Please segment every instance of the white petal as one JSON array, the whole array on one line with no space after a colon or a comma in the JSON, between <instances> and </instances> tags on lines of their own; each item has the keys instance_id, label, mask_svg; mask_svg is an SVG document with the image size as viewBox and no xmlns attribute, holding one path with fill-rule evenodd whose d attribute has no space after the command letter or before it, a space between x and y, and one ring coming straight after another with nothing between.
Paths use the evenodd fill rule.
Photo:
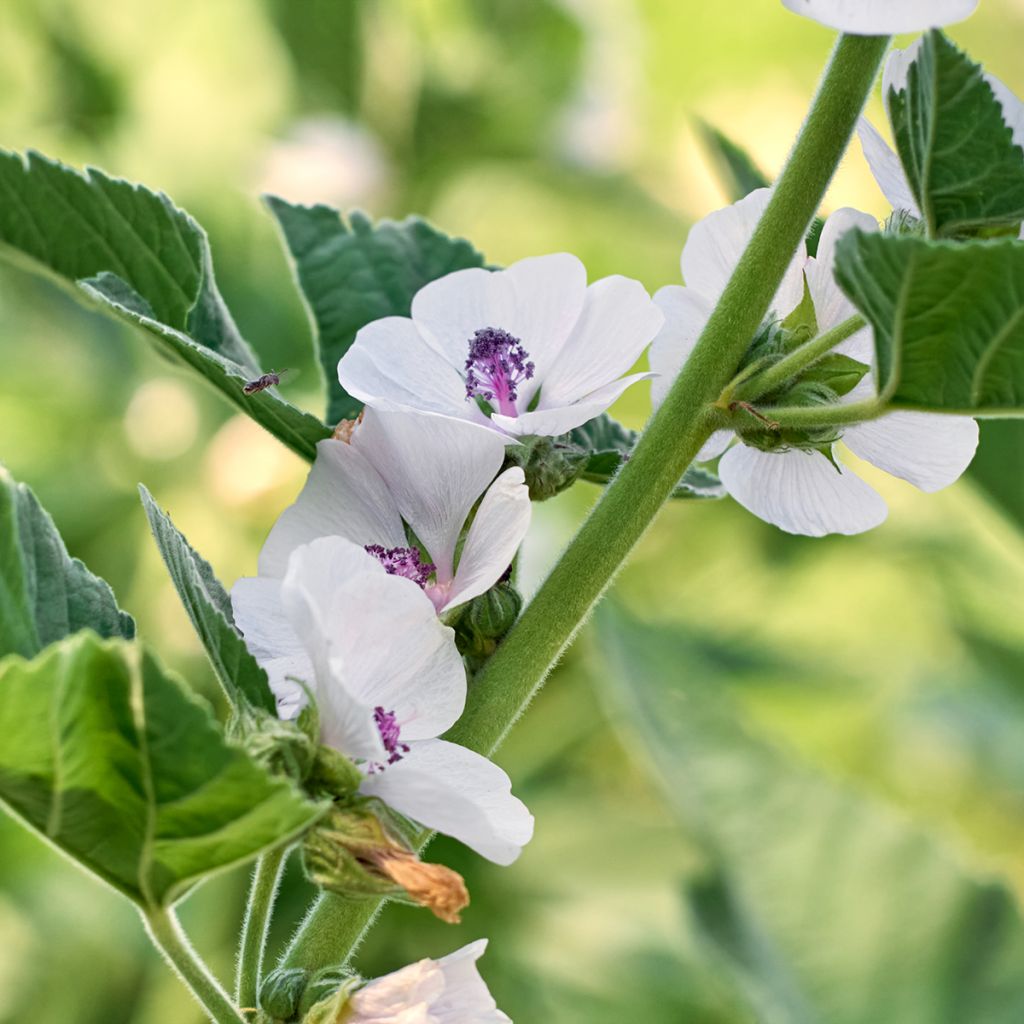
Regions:
<instances>
[{"instance_id":1,"label":"white petal","mask_svg":"<svg viewBox=\"0 0 1024 1024\"><path fill-rule=\"evenodd\" d=\"M729 494L753 514L789 533L818 537L833 533L852 534L863 532L881 524L888 514L885 502L872 488L844 466L839 472L821 453L796 450L783 453L768 453L740 444L726 452L719 465L719 475Z\"/></svg>"},{"instance_id":2,"label":"white petal","mask_svg":"<svg viewBox=\"0 0 1024 1024\"><path fill-rule=\"evenodd\" d=\"M576 403L556 408L542 408L514 417L495 415L491 417L492 423L513 436L557 436L585 423L604 412L633 384L652 377L650 373L640 373L618 379L590 393Z\"/></svg>"},{"instance_id":3,"label":"white petal","mask_svg":"<svg viewBox=\"0 0 1024 1024\"><path fill-rule=\"evenodd\" d=\"M924 42L923 36L913 41L906 49L893 49L889 55L883 68L882 81L882 90L883 100L888 108L890 93L894 91L901 92L907 87L910 67L917 59Z\"/></svg>"},{"instance_id":4,"label":"white petal","mask_svg":"<svg viewBox=\"0 0 1024 1024\"><path fill-rule=\"evenodd\" d=\"M437 1019L431 1012L432 1005L443 997L446 981L444 971L439 962L429 959L424 959L386 975L372 980L354 994L344 1016L345 1024L437 1024Z\"/></svg>"},{"instance_id":5,"label":"white petal","mask_svg":"<svg viewBox=\"0 0 1024 1024\"><path fill-rule=\"evenodd\" d=\"M355 433L352 444L377 468L402 516L425 547L437 568L438 582L444 584L451 579L457 541L471 509L494 478L504 461L505 441L494 429L444 417L384 409L371 409Z\"/></svg>"},{"instance_id":6,"label":"white petal","mask_svg":"<svg viewBox=\"0 0 1024 1024\"><path fill-rule=\"evenodd\" d=\"M919 219L921 214L898 156L869 121L862 117L858 123L858 135L865 158L876 181L885 197L896 211L904 211Z\"/></svg>"},{"instance_id":7,"label":"white petal","mask_svg":"<svg viewBox=\"0 0 1024 1024\"><path fill-rule=\"evenodd\" d=\"M446 611L483 593L492 587L508 568L529 527L532 508L523 470L517 466L502 473L489 488L480 504L463 547L448 600L441 611Z\"/></svg>"},{"instance_id":8,"label":"white petal","mask_svg":"<svg viewBox=\"0 0 1024 1024\"><path fill-rule=\"evenodd\" d=\"M533 834L533 819L526 807L511 792L511 783L506 773L482 755L443 740L430 740L414 744L402 760L365 779L361 787L363 793L377 796L397 810L423 825L456 838L486 858L503 865L512 864Z\"/></svg>"},{"instance_id":9,"label":"white petal","mask_svg":"<svg viewBox=\"0 0 1024 1024\"><path fill-rule=\"evenodd\" d=\"M968 468L976 452L979 439L979 427L973 418L908 412L896 412L846 429L842 441L857 456L929 493L940 490L954 483Z\"/></svg>"},{"instance_id":10,"label":"white petal","mask_svg":"<svg viewBox=\"0 0 1024 1024\"><path fill-rule=\"evenodd\" d=\"M696 462L707 462L718 458L726 451L736 435L733 430L720 430L714 432L698 453L695 459Z\"/></svg>"},{"instance_id":11,"label":"white petal","mask_svg":"<svg viewBox=\"0 0 1024 1024\"><path fill-rule=\"evenodd\" d=\"M537 375L541 388L540 408L552 408L574 402L625 374L640 357L662 326L665 317L639 282L619 275L596 281L587 289L582 314L550 370Z\"/></svg>"},{"instance_id":12,"label":"white petal","mask_svg":"<svg viewBox=\"0 0 1024 1024\"><path fill-rule=\"evenodd\" d=\"M454 643L454 632L439 623L432 602L413 581L387 574L381 565L361 548L339 537L322 538L294 552L281 590L290 621L312 657L317 673L316 690L326 742L350 756L379 757L379 740L371 713L376 706L396 713L403 740L434 737L453 725L463 710L466 691L465 670Z\"/></svg>"},{"instance_id":13,"label":"white petal","mask_svg":"<svg viewBox=\"0 0 1024 1024\"><path fill-rule=\"evenodd\" d=\"M458 1024L469 1021L473 1024L511 1024L510 1018L496 1008L496 1004L480 974L476 963L483 955L487 946L487 940L478 940L436 961L444 973L445 987L443 995L431 1005L431 1010L445 1024Z\"/></svg>"},{"instance_id":14,"label":"white petal","mask_svg":"<svg viewBox=\"0 0 1024 1024\"><path fill-rule=\"evenodd\" d=\"M656 408L664 400L676 377L691 354L713 310L715 304L693 289L679 286L665 286L655 294L654 301L664 314L664 325L651 344L649 358L651 370L658 375L652 380L651 389L652 403Z\"/></svg>"},{"instance_id":15,"label":"white petal","mask_svg":"<svg viewBox=\"0 0 1024 1024\"><path fill-rule=\"evenodd\" d=\"M291 552L319 537L334 535L342 536L358 544L380 544L386 547L404 546L407 542L398 508L385 483L367 458L352 445L340 441L326 440L317 444L317 456L306 482L295 503L285 510L274 525L260 554L259 571L261 576L283 578Z\"/></svg>"},{"instance_id":16,"label":"white petal","mask_svg":"<svg viewBox=\"0 0 1024 1024\"><path fill-rule=\"evenodd\" d=\"M1024 103L999 79L994 75L986 74L985 78L995 94L1003 109L1003 120L1012 131L1014 143L1019 147L1024 148Z\"/></svg>"},{"instance_id":17,"label":"white petal","mask_svg":"<svg viewBox=\"0 0 1024 1024\"><path fill-rule=\"evenodd\" d=\"M771 198L771 189L758 189L732 205L709 215L692 227L684 247L681 263L685 283L714 305L723 292L748 244ZM806 257L806 246L802 241L772 303L772 311L782 319L800 304L804 295L803 268Z\"/></svg>"},{"instance_id":18,"label":"white petal","mask_svg":"<svg viewBox=\"0 0 1024 1024\"><path fill-rule=\"evenodd\" d=\"M971 15L978 5L978 0L783 0L784 5L792 12L812 19L831 28L852 34L869 35L887 35L922 31L962 21Z\"/></svg>"},{"instance_id":19,"label":"white petal","mask_svg":"<svg viewBox=\"0 0 1024 1024\"><path fill-rule=\"evenodd\" d=\"M431 347L410 318L390 317L369 323L359 331L352 346L339 362L338 375L341 385L352 396L370 405L380 401L391 402L408 408L424 410L465 419L479 418L479 410L475 402L466 401L464 380L459 370Z\"/></svg>"},{"instance_id":20,"label":"white petal","mask_svg":"<svg viewBox=\"0 0 1024 1024\"><path fill-rule=\"evenodd\" d=\"M808 260L806 271L807 284L814 304L819 331L824 332L836 327L857 314L858 310L842 291L834 277L836 243L846 232L856 229L866 232L877 232L878 225L873 216L845 207L833 213L826 221L820 239L816 257ZM864 342L870 345L870 331L866 330L857 333L865 335L856 346L859 351Z\"/></svg>"}]
</instances>

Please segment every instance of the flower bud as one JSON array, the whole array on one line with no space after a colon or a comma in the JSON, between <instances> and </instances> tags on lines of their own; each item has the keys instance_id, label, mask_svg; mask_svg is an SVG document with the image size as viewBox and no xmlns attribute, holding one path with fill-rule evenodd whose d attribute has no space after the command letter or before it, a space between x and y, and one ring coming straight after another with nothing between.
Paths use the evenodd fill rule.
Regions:
<instances>
[{"instance_id":1,"label":"flower bud","mask_svg":"<svg viewBox=\"0 0 1024 1024\"><path fill-rule=\"evenodd\" d=\"M300 1013L300 1006L309 978L309 972L301 968L278 968L268 974L260 985L258 996L259 1008L275 1020L290 1021Z\"/></svg>"},{"instance_id":2,"label":"flower bud","mask_svg":"<svg viewBox=\"0 0 1024 1024\"><path fill-rule=\"evenodd\" d=\"M251 757L266 768L271 774L285 776L299 783L304 783L316 760L317 744L299 722L284 721L264 709L243 703L237 709L228 723L227 732L229 737L242 746Z\"/></svg>"},{"instance_id":3,"label":"flower bud","mask_svg":"<svg viewBox=\"0 0 1024 1024\"><path fill-rule=\"evenodd\" d=\"M346 798L356 794L363 779L362 773L351 760L332 748L321 745L317 749L314 761L307 780L307 790L314 796L328 795L334 798Z\"/></svg>"},{"instance_id":4,"label":"flower bud","mask_svg":"<svg viewBox=\"0 0 1024 1024\"><path fill-rule=\"evenodd\" d=\"M567 434L560 437L537 437L524 439L522 444L508 447L506 454L506 466L520 466L523 470L531 501L541 501L553 497L573 484L583 474L590 453L571 443Z\"/></svg>"},{"instance_id":5,"label":"flower bud","mask_svg":"<svg viewBox=\"0 0 1024 1024\"><path fill-rule=\"evenodd\" d=\"M299 1015L304 1022L319 1019L333 1022L341 1019L341 1013L353 990L361 981L359 977L343 966L331 966L320 970L313 974L305 988L298 1009ZM335 1016L310 1016L319 1003L326 1003L335 1007Z\"/></svg>"},{"instance_id":6,"label":"flower bud","mask_svg":"<svg viewBox=\"0 0 1024 1024\"><path fill-rule=\"evenodd\" d=\"M522 596L510 582L500 582L488 591L471 601L464 612L460 622L472 636L486 640L498 640L505 636L517 619L522 607Z\"/></svg>"}]
</instances>

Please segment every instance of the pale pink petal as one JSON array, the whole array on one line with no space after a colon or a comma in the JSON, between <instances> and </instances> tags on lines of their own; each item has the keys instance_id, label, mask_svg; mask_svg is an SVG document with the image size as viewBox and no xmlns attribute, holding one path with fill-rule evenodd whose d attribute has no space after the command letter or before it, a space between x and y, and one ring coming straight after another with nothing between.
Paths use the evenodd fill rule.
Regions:
<instances>
[{"instance_id":1,"label":"pale pink petal","mask_svg":"<svg viewBox=\"0 0 1024 1024\"><path fill-rule=\"evenodd\" d=\"M895 211L905 211L919 220L922 216L898 157L870 122L862 117L858 123L858 135L865 158L880 189Z\"/></svg>"},{"instance_id":2,"label":"pale pink petal","mask_svg":"<svg viewBox=\"0 0 1024 1024\"><path fill-rule=\"evenodd\" d=\"M655 294L654 301L664 314L664 325L652 342L649 353L650 369L657 375L652 381L651 388L652 404L656 407L660 405L675 379L692 352L714 308L714 303L692 289L679 286L665 286Z\"/></svg>"},{"instance_id":3,"label":"pale pink petal","mask_svg":"<svg viewBox=\"0 0 1024 1024\"><path fill-rule=\"evenodd\" d=\"M888 35L923 31L963 21L977 9L978 0L783 0L785 7L794 13L807 17L836 30L859 35Z\"/></svg>"}]
</instances>

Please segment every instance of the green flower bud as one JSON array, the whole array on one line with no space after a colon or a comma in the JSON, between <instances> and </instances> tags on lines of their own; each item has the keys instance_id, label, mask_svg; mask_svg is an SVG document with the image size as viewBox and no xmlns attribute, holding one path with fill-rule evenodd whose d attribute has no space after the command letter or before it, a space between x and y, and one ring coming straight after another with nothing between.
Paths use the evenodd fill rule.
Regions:
<instances>
[{"instance_id":1,"label":"green flower bud","mask_svg":"<svg viewBox=\"0 0 1024 1024\"><path fill-rule=\"evenodd\" d=\"M227 725L228 736L243 747L252 758L264 766L270 773L288 777L298 783L304 782L312 769L316 757L317 743L298 722L284 721L268 711L244 703L236 711Z\"/></svg>"},{"instance_id":2,"label":"green flower bud","mask_svg":"<svg viewBox=\"0 0 1024 1024\"><path fill-rule=\"evenodd\" d=\"M476 637L492 640L500 639L508 632L518 617L523 603L523 598L510 582L499 582L487 592L472 600L467 607L460 621Z\"/></svg>"},{"instance_id":3,"label":"green flower bud","mask_svg":"<svg viewBox=\"0 0 1024 1024\"><path fill-rule=\"evenodd\" d=\"M352 761L330 747L321 745L317 749L315 759L307 779L307 789L314 796L325 795L342 799L350 797L357 792L362 781L363 775Z\"/></svg>"},{"instance_id":4,"label":"green flower bud","mask_svg":"<svg viewBox=\"0 0 1024 1024\"><path fill-rule=\"evenodd\" d=\"M349 976L340 986L304 1011L304 1015L301 1020L303 1024L340 1024L346 1019L348 1003L353 993L362 983L362 979L355 976Z\"/></svg>"},{"instance_id":5,"label":"green flower bud","mask_svg":"<svg viewBox=\"0 0 1024 1024\"><path fill-rule=\"evenodd\" d=\"M568 434L558 438L546 437L525 438L522 444L508 447L506 454L506 466L518 466L523 469L531 500L540 501L553 497L573 484L582 474L589 458L589 453L570 442Z\"/></svg>"},{"instance_id":6,"label":"green flower bud","mask_svg":"<svg viewBox=\"0 0 1024 1024\"><path fill-rule=\"evenodd\" d=\"M304 991L299 1007L299 1013L304 1022L311 1019L309 1015L318 1003L329 1002L335 1006L335 1016L321 1018L332 1022L339 1019L340 1013L355 987L362 981L359 977L343 966L332 966L320 970L311 977Z\"/></svg>"},{"instance_id":7,"label":"green flower bud","mask_svg":"<svg viewBox=\"0 0 1024 1024\"><path fill-rule=\"evenodd\" d=\"M300 1014L300 1005L309 980L309 972L300 968L278 968L267 975L260 986L258 996L259 1008L275 1020L290 1021Z\"/></svg>"}]
</instances>

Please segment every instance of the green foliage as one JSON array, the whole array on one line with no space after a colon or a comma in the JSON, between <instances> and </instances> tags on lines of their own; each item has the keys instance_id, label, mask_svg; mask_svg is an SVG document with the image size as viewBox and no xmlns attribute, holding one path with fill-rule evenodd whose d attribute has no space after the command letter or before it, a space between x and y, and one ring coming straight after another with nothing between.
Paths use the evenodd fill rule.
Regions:
<instances>
[{"instance_id":1,"label":"green foliage","mask_svg":"<svg viewBox=\"0 0 1024 1024\"><path fill-rule=\"evenodd\" d=\"M193 549L168 516L158 506L148 490L140 484L140 495L153 535L178 594L201 641L227 697L234 708L249 704L276 715L276 703L265 672L248 650L240 633L234 624L230 598L214 574L210 565Z\"/></svg>"},{"instance_id":2,"label":"green foliage","mask_svg":"<svg viewBox=\"0 0 1024 1024\"><path fill-rule=\"evenodd\" d=\"M102 636L131 639L136 631L133 619L118 608L113 592L107 583L90 572L81 561L70 557L52 520L27 486L15 482L8 472L0 466L0 656L13 653L31 658L48 645L84 628L90 628Z\"/></svg>"},{"instance_id":3,"label":"green foliage","mask_svg":"<svg viewBox=\"0 0 1024 1024\"><path fill-rule=\"evenodd\" d=\"M47 273L98 304L102 310L149 332L159 353L190 366L235 404L299 454L312 459L316 442L329 434L321 423L269 391L247 396L242 391L245 382L261 375L260 364L238 330L215 284L208 239L197 223L164 195L90 169L83 174L31 151L24 159L18 154L0 151L0 186L5 198L0 207L0 253Z\"/></svg>"},{"instance_id":4,"label":"green foliage","mask_svg":"<svg viewBox=\"0 0 1024 1024\"><path fill-rule=\"evenodd\" d=\"M981 423L981 439L977 453L968 474L1020 529L1024 529L1024 422L1005 420L986 420Z\"/></svg>"},{"instance_id":5,"label":"green foliage","mask_svg":"<svg viewBox=\"0 0 1024 1024\"><path fill-rule=\"evenodd\" d=\"M195 883L217 871L248 860L304 831L324 810L304 798L289 782L273 779L240 750L227 743L208 709L141 647L85 632L61 641L30 662L13 655L0 664L0 733L6 738L0 750L0 799L21 819L78 862L145 909L172 904Z\"/></svg>"},{"instance_id":6,"label":"green foliage","mask_svg":"<svg viewBox=\"0 0 1024 1024\"><path fill-rule=\"evenodd\" d=\"M937 30L925 36L921 49L910 67L906 86L902 91L891 90L888 101L896 145L913 194L924 217L930 237L948 237L1017 224L1024 220L1024 152L1014 143L1012 131L1003 120L1003 110L980 66L974 63Z\"/></svg>"},{"instance_id":7,"label":"green foliage","mask_svg":"<svg viewBox=\"0 0 1024 1024\"><path fill-rule=\"evenodd\" d=\"M710 155L720 181L731 201L738 201L757 189L770 187L771 181L761 170L750 155L716 127L699 118L696 123L700 138Z\"/></svg>"},{"instance_id":8,"label":"green foliage","mask_svg":"<svg viewBox=\"0 0 1024 1024\"><path fill-rule=\"evenodd\" d=\"M417 217L400 222L382 221L375 224L361 212L350 213L347 224L336 210L324 205L309 207L293 204L269 195L266 202L279 223L315 326L319 354L328 388L327 420L333 423L358 415L363 404L346 393L337 379L337 363L351 346L359 329L372 321L389 316L409 316L413 295L429 282L457 270L483 266L484 258L468 241L448 237Z\"/></svg>"},{"instance_id":9,"label":"green foliage","mask_svg":"<svg viewBox=\"0 0 1024 1024\"><path fill-rule=\"evenodd\" d=\"M897 1019L903 1024L934 1024L935 1020L1006 1024L1015 1020L1024 996L1024 979L1017 968L1024 953L1024 926L1011 893L999 883L972 878L931 835L762 740L743 722L740 707L722 691L724 667L714 669L679 630L650 628L607 609L598 618L608 671L602 672L633 749L644 751L668 801L688 827L703 839L710 864L708 879L689 891L691 909L712 951L725 962L762 1020L864 1024Z\"/></svg>"},{"instance_id":10,"label":"green foliage","mask_svg":"<svg viewBox=\"0 0 1024 1024\"><path fill-rule=\"evenodd\" d=\"M984 415L1013 415L1024 410L1024 245L1014 241L956 243L852 232L839 241L836 275L838 282L874 328L880 388L898 408Z\"/></svg>"}]
</instances>

